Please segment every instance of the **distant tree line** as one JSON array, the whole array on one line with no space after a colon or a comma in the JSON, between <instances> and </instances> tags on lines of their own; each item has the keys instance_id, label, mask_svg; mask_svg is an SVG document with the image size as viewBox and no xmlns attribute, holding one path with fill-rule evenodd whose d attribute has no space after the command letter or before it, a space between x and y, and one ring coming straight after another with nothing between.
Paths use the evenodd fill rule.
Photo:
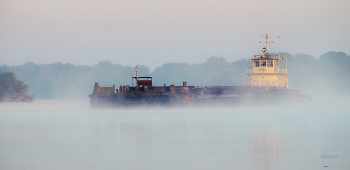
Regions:
<instances>
[{"instance_id":1,"label":"distant tree line","mask_svg":"<svg viewBox=\"0 0 350 170\"><path fill-rule=\"evenodd\" d=\"M27 84L28 94L36 95L36 99L80 99L85 98L92 93L94 82L99 82L100 86L109 85L107 86L131 85L132 81L131 77L135 75L135 68L118 64L113 64L109 61L103 61L93 66L83 66L64 63L44 64L39 65L29 62L23 65L10 67L6 65L0 66L0 73L11 72L15 73L19 79ZM250 79L246 72L246 68L253 65L251 59L243 59L229 63L222 57L211 57L205 62L196 64L182 63L166 63L150 72L149 67L142 65L138 65L138 76L153 76L153 85L171 85L169 84L181 85L184 80L188 85L203 86L222 86L247 85ZM303 54L297 54L281 53L283 56L287 55L288 63L288 67L289 87L299 87L303 92L315 94L335 93L349 96L350 92L348 86L350 82L350 57L344 53L331 51L322 55L317 59L309 55Z\"/></svg>"},{"instance_id":2,"label":"distant tree line","mask_svg":"<svg viewBox=\"0 0 350 170\"><path fill-rule=\"evenodd\" d=\"M1 95L12 94L18 94L23 95L28 91L28 87L23 81L17 80L15 73L11 72L5 72L0 75L0 97Z\"/></svg>"}]
</instances>

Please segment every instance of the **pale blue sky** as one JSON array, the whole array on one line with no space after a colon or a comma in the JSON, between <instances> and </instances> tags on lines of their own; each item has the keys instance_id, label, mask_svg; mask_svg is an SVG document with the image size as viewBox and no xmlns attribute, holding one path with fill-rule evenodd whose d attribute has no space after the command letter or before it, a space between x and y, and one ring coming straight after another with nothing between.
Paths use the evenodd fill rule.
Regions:
<instances>
[{"instance_id":1,"label":"pale blue sky","mask_svg":"<svg viewBox=\"0 0 350 170\"><path fill-rule=\"evenodd\" d=\"M342 51L350 55L350 1L338 0L286 0L282 1L272 0L261 1L253 0L238 1L212 0L195 1L191 0L162 1L152 0L145 1L133 0L124 1L114 0L97 1L93 0L62 0L58 1L48 0L0 0L0 65L20 65L30 61L40 64L60 62L78 65L93 65L103 60L107 60L125 65L135 66L137 64L143 64L154 68L168 62L187 62L191 64L203 62L211 56L225 57L229 62L244 58L248 58L260 51L263 45L257 43L263 40L261 35L268 30L273 41L277 42L277 36L281 36L280 43L280 50L285 52L310 54L315 57L329 51ZM277 43L270 46L270 51L277 51Z\"/></svg>"}]
</instances>

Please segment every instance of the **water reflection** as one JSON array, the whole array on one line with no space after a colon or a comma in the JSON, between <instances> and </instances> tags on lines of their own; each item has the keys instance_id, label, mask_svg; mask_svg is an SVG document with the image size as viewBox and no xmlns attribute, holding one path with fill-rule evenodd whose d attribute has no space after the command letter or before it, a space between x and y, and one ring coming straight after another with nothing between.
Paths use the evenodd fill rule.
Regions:
<instances>
[{"instance_id":1,"label":"water reflection","mask_svg":"<svg viewBox=\"0 0 350 170\"><path fill-rule=\"evenodd\" d=\"M267 126L267 125L255 131L254 136L254 145L255 165L255 169L274 170L286 169L288 166L288 137L287 133L281 132L278 127L274 126Z\"/></svg>"}]
</instances>

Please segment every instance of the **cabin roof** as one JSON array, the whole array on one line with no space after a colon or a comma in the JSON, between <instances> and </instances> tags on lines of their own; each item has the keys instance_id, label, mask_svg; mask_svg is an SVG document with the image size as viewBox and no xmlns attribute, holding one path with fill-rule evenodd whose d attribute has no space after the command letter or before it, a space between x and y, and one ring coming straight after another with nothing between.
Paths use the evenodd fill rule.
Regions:
<instances>
[{"instance_id":1,"label":"cabin roof","mask_svg":"<svg viewBox=\"0 0 350 170\"><path fill-rule=\"evenodd\" d=\"M143 78L152 79L152 77L131 77L134 79L138 79Z\"/></svg>"}]
</instances>

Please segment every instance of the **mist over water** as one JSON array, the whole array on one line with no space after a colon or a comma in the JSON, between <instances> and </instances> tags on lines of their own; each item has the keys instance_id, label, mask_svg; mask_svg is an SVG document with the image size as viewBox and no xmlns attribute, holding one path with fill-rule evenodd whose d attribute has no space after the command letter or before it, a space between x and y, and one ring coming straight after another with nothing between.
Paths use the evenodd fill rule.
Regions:
<instances>
[{"instance_id":1,"label":"mist over water","mask_svg":"<svg viewBox=\"0 0 350 170\"><path fill-rule=\"evenodd\" d=\"M89 106L89 101L36 101L32 103L0 103L0 169L170 169L323 169L346 169L350 168L349 160L350 156L349 110L350 106L346 104L349 99L340 99L331 101L320 100L310 104L282 105L228 106L192 107L119 108L93 109Z\"/></svg>"}]
</instances>

